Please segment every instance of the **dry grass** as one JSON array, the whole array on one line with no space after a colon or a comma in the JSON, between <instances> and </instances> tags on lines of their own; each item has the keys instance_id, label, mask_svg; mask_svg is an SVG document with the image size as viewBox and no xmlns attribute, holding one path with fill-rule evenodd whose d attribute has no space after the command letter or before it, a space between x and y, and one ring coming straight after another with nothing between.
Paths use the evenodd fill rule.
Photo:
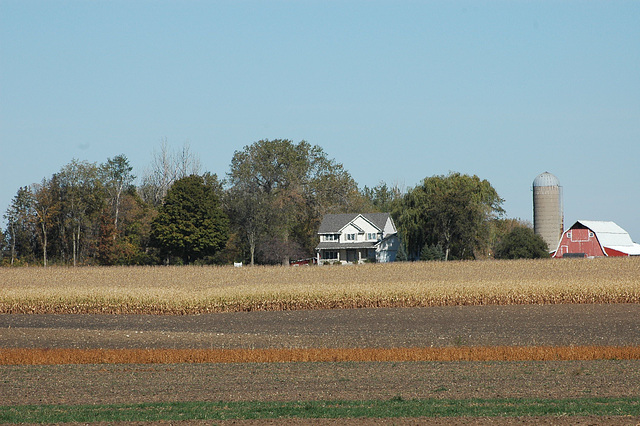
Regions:
<instances>
[{"instance_id":1,"label":"dry grass","mask_svg":"<svg viewBox=\"0 0 640 426\"><path fill-rule=\"evenodd\" d=\"M499 346L495 347L396 348L357 348L257 349L67 349L0 349L0 365L46 365L69 364L162 364L185 363L261 363L284 362L393 362L418 361L566 361L589 360L640 360L640 347L580 346L561 347L541 346L524 347L518 346Z\"/></svg>"},{"instance_id":2,"label":"dry grass","mask_svg":"<svg viewBox=\"0 0 640 426\"><path fill-rule=\"evenodd\" d=\"M190 314L210 312L342 308L509 304L600 303L640 303L640 258L605 258L588 260L568 260L445 262L378 264L336 267L164 267L0 268L0 313L89 313Z\"/></svg>"}]
</instances>

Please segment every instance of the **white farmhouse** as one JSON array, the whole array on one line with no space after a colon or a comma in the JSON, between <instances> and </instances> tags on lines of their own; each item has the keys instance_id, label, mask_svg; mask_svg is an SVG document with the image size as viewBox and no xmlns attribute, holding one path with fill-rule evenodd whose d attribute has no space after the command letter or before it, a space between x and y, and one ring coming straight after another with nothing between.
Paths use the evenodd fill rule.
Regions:
<instances>
[{"instance_id":1,"label":"white farmhouse","mask_svg":"<svg viewBox=\"0 0 640 426\"><path fill-rule=\"evenodd\" d=\"M320 225L318 233L321 240L316 248L318 264L329 263L361 263L365 261L386 262L391 262L395 260L399 244L396 227L389 213L369 213L365 214L333 214L325 215Z\"/></svg>"}]
</instances>

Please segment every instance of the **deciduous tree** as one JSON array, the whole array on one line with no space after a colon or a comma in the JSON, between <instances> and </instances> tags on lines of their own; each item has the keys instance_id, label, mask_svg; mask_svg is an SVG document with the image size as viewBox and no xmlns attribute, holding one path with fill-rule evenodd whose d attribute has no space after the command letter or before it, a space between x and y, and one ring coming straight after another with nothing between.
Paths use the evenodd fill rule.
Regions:
<instances>
[{"instance_id":1,"label":"deciduous tree","mask_svg":"<svg viewBox=\"0 0 640 426\"><path fill-rule=\"evenodd\" d=\"M230 188L225 195L225 207L232 222L235 225L246 240L249 252L249 263L254 266L257 246L263 235L267 233L268 213L269 204L267 195L252 186L239 185Z\"/></svg>"},{"instance_id":2,"label":"deciduous tree","mask_svg":"<svg viewBox=\"0 0 640 426\"><path fill-rule=\"evenodd\" d=\"M321 148L302 141L296 144L289 140L261 140L245 147L234 154L228 175L229 190L226 204L235 225L246 238L252 265L258 247L262 244L263 252L269 252L262 260L269 263L279 258L281 263L288 263L290 257L303 252L310 254L315 244L315 234L322 215L331 212L344 212L352 209L357 210L364 202L355 182L342 165L329 158Z\"/></svg>"},{"instance_id":3,"label":"deciduous tree","mask_svg":"<svg viewBox=\"0 0 640 426\"><path fill-rule=\"evenodd\" d=\"M121 201L123 194L127 191L132 192L134 189L133 182L136 178L132 173L133 167L130 166L126 156L122 154L113 158L109 158L106 163L102 164L100 168L100 172L102 181L109 200L113 217L114 227L117 233ZM116 235L114 232L114 239Z\"/></svg>"},{"instance_id":4,"label":"deciduous tree","mask_svg":"<svg viewBox=\"0 0 640 426\"><path fill-rule=\"evenodd\" d=\"M381 181L378 185L372 188L365 186L362 191L363 196L372 204L374 210L378 212L391 212L393 208L393 203L401 199L403 192L399 185L395 185L390 188L386 183Z\"/></svg>"},{"instance_id":5,"label":"deciduous tree","mask_svg":"<svg viewBox=\"0 0 640 426\"><path fill-rule=\"evenodd\" d=\"M98 219L105 202L105 195L102 183L99 179L97 164L74 159L55 176L59 184L63 232L62 236L65 240L70 234L71 242L72 262L75 267L78 263L83 250L91 243L95 243L98 235Z\"/></svg>"},{"instance_id":6,"label":"deciduous tree","mask_svg":"<svg viewBox=\"0 0 640 426\"><path fill-rule=\"evenodd\" d=\"M499 243L495 255L499 259L512 259L527 258L531 259L540 258L548 258L549 254L547 250L547 245L541 236L534 233L533 229L527 227L519 226L512 229Z\"/></svg>"},{"instance_id":7,"label":"deciduous tree","mask_svg":"<svg viewBox=\"0 0 640 426\"><path fill-rule=\"evenodd\" d=\"M51 186L51 182L44 178L41 183L32 185L31 189L33 196L33 208L35 212L39 231L40 231L43 259L43 264L46 268L48 262L47 250L48 246L48 236L54 222L55 218L59 211L60 207Z\"/></svg>"},{"instance_id":8,"label":"deciduous tree","mask_svg":"<svg viewBox=\"0 0 640 426\"><path fill-rule=\"evenodd\" d=\"M407 244L407 249L413 259L418 258L423 246L440 245L444 251L446 261L450 258L463 259L475 257L477 251L484 250L489 244L489 222L504 213L501 205L503 201L488 181L482 180L476 176L463 175L459 173L451 173L446 176L436 176L425 178L421 184L407 193L396 206L394 213L396 223Z\"/></svg>"},{"instance_id":9,"label":"deciduous tree","mask_svg":"<svg viewBox=\"0 0 640 426\"><path fill-rule=\"evenodd\" d=\"M177 180L192 175L199 175L201 172L201 164L198 156L192 153L188 142L184 143L181 151L171 151L166 138L163 138L159 152L154 151L151 165L144 173L141 185L139 189L142 199L153 206L158 207L162 202L172 184Z\"/></svg>"}]
</instances>

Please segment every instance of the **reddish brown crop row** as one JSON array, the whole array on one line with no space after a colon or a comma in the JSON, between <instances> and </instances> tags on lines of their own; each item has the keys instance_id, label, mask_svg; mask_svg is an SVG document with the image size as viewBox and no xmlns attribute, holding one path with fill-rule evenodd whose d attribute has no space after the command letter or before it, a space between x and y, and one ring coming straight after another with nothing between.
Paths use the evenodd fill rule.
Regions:
<instances>
[{"instance_id":1,"label":"reddish brown crop row","mask_svg":"<svg viewBox=\"0 0 640 426\"><path fill-rule=\"evenodd\" d=\"M0 365L44 365L67 364L157 364L180 363L254 363L277 362L345 362L349 361L370 362L435 361L496 361L609 360L640 360L640 346L617 347L607 346L566 346L562 347L540 346L525 347L519 346L500 346L495 347L396 348L285 349L212 349L208 350L186 349L0 349Z\"/></svg>"}]
</instances>

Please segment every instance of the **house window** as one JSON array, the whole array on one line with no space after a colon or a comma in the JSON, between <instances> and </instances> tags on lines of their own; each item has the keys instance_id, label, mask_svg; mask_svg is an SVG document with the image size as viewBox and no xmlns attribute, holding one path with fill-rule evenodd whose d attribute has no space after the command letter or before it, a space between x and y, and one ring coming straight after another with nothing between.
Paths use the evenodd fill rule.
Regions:
<instances>
[{"instance_id":1,"label":"house window","mask_svg":"<svg viewBox=\"0 0 640 426\"><path fill-rule=\"evenodd\" d=\"M589 237L592 238L594 237L594 233L593 232L589 232Z\"/></svg>"},{"instance_id":2,"label":"house window","mask_svg":"<svg viewBox=\"0 0 640 426\"><path fill-rule=\"evenodd\" d=\"M356 234L346 234L346 240L349 241L355 241L356 239Z\"/></svg>"},{"instance_id":3,"label":"house window","mask_svg":"<svg viewBox=\"0 0 640 426\"><path fill-rule=\"evenodd\" d=\"M323 259L328 260L337 260L338 258L338 252L336 251L324 251L323 254Z\"/></svg>"},{"instance_id":4,"label":"house window","mask_svg":"<svg viewBox=\"0 0 640 426\"><path fill-rule=\"evenodd\" d=\"M571 239L572 237L572 233L570 232L567 233L567 238Z\"/></svg>"},{"instance_id":5,"label":"house window","mask_svg":"<svg viewBox=\"0 0 640 426\"><path fill-rule=\"evenodd\" d=\"M339 239L339 234L327 234L329 235L324 235L324 241L338 241Z\"/></svg>"},{"instance_id":6,"label":"house window","mask_svg":"<svg viewBox=\"0 0 640 426\"><path fill-rule=\"evenodd\" d=\"M378 236L378 234L376 233L367 233L367 239L370 240L377 240Z\"/></svg>"}]
</instances>

